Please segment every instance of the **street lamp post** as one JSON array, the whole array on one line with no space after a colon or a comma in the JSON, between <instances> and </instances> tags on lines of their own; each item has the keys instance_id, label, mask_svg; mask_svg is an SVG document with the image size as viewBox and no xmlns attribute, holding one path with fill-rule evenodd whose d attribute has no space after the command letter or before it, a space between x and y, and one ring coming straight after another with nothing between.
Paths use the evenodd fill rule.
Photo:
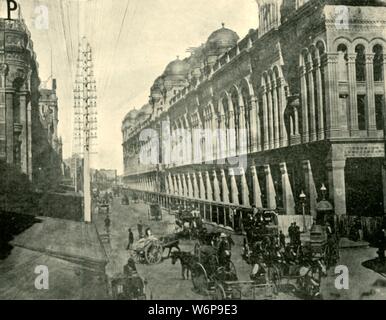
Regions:
<instances>
[{"instance_id":1,"label":"street lamp post","mask_svg":"<svg viewBox=\"0 0 386 320\"><path fill-rule=\"evenodd\" d=\"M307 232L306 220L305 213L306 196L304 193L304 191L302 191L299 197L300 199L300 200L302 207L303 222L304 228L304 232Z\"/></svg>"},{"instance_id":2,"label":"street lamp post","mask_svg":"<svg viewBox=\"0 0 386 320\"><path fill-rule=\"evenodd\" d=\"M322 186L320 190L321 190L322 196L322 200L326 200L326 195L327 189L323 183Z\"/></svg>"}]
</instances>

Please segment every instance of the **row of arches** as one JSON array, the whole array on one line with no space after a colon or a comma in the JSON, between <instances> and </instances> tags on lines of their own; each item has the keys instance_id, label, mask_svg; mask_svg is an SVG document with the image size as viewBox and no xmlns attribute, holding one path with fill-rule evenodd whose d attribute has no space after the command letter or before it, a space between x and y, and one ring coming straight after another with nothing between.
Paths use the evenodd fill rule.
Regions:
<instances>
[{"instance_id":1,"label":"row of arches","mask_svg":"<svg viewBox=\"0 0 386 320\"><path fill-rule=\"evenodd\" d=\"M366 69L366 63L372 63L372 74L374 81L383 81L384 79L383 69L384 57L384 49L382 44L376 43L372 47L368 48L363 43L357 44L354 48L354 52L350 53L349 49L346 43L339 43L337 46L337 51L339 54L338 62L339 68L339 81L349 81L349 73L348 71L349 63L355 63L355 78L357 82L362 82L366 81L368 77Z\"/></svg>"},{"instance_id":2,"label":"row of arches","mask_svg":"<svg viewBox=\"0 0 386 320\"><path fill-rule=\"evenodd\" d=\"M311 142L324 139L326 119L326 110L325 95L326 91L325 82L325 61L322 61L325 51L325 46L322 41L318 41L315 43L301 51L299 65L300 90L301 110L301 124L302 142Z\"/></svg>"}]
</instances>

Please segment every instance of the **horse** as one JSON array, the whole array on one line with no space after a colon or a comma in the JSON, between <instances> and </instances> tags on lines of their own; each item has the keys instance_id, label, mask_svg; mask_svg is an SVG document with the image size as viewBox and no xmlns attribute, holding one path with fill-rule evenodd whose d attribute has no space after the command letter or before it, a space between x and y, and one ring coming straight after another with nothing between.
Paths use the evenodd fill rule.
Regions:
<instances>
[{"instance_id":1,"label":"horse","mask_svg":"<svg viewBox=\"0 0 386 320\"><path fill-rule=\"evenodd\" d=\"M300 289L308 298L315 299L320 297L320 289L321 281L322 277L327 277L327 268L325 263L323 259L319 259L314 261L308 266L302 266L299 272L301 277L298 282Z\"/></svg>"},{"instance_id":2,"label":"horse","mask_svg":"<svg viewBox=\"0 0 386 320\"><path fill-rule=\"evenodd\" d=\"M176 251L171 253L172 262L172 266L176 264L177 260L180 260L182 271L182 276L183 280L185 280L189 279L189 272L191 276L192 270L192 268L198 260L197 259L194 255L188 252L187 252ZM186 273L186 278L185 276Z\"/></svg>"},{"instance_id":3,"label":"horse","mask_svg":"<svg viewBox=\"0 0 386 320\"><path fill-rule=\"evenodd\" d=\"M169 249L168 256L167 254L167 259L170 258L171 253L174 248L178 250L179 253L181 250L179 246L179 243L178 236L174 234L172 235L168 235L159 239L163 244L163 250L168 249Z\"/></svg>"}]
</instances>

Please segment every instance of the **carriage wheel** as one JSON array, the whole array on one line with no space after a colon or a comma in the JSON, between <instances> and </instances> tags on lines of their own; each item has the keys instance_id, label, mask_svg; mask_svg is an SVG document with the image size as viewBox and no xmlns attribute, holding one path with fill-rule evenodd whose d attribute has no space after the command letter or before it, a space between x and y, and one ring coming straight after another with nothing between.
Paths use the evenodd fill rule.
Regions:
<instances>
[{"instance_id":1,"label":"carriage wheel","mask_svg":"<svg viewBox=\"0 0 386 320\"><path fill-rule=\"evenodd\" d=\"M217 282L215 287L214 300L219 300L217 301L226 300L226 295L225 290L222 284Z\"/></svg>"},{"instance_id":2,"label":"carriage wheel","mask_svg":"<svg viewBox=\"0 0 386 320\"><path fill-rule=\"evenodd\" d=\"M194 288L198 293L202 294L206 294L208 289L209 284L209 280L205 269L200 263L197 263L193 268L191 278L192 276L192 281Z\"/></svg>"},{"instance_id":3,"label":"carriage wheel","mask_svg":"<svg viewBox=\"0 0 386 320\"><path fill-rule=\"evenodd\" d=\"M157 264L161 262L162 258L162 254L163 250L162 246L158 243L154 242L147 246L145 250L145 258L147 263L151 265Z\"/></svg>"},{"instance_id":4,"label":"carriage wheel","mask_svg":"<svg viewBox=\"0 0 386 320\"><path fill-rule=\"evenodd\" d=\"M139 263L139 264L143 263L143 258L141 254L139 252L135 251L134 250L133 257L135 263Z\"/></svg>"}]
</instances>

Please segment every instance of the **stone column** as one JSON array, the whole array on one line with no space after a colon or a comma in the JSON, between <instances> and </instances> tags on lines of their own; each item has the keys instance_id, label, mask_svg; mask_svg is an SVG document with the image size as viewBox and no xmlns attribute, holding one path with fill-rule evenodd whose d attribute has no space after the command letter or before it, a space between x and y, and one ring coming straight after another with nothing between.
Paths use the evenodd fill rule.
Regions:
<instances>
[{"instance_id":1,"label":"stone column","mask_svg":"<svg viewBox=\"0 0 386 320\"><path fill-rule=\"evenodd\" d=\"M208 171L205 172L206 182L206 192L207 196L206 198L207 200L212 202L213 200L213 192L211 182L210 176Z\"/></svg>"},{"instance_id":2,"label":"stone column","mask_svg":"<svg viewBox=\"0 0 386 320\"><path fill-rule=\"evenodd\" d=\"M188 198L189 196L189 192L186 179L185 174L182 174L182 179L184 194L183 192L184 196L184 197Z\"/></svg>"},{"instance_id":3,"label":"stone column","mask_svg":"<svg viewBox=\"0 0 386 320\"><path fill-rule=\"evenodd\" d=\"M199 181L199 185L200 199L202 200L206 200L206 194L205 187L203 179L202 174L201 172L198 172Z\"/></svg>"},{"instance_id":4,"label":"stone column","mask_svg":"<svg viewBox=\"0 0 386 320\"><path fill-rule=\"evenodd\" d=\"M283 206L284 210L287 215L295 215L295 203L294 199L291 185L289 179L286 163L284 162L280 164L281 175L283 195Z\"/></svg>"},{"instance_id":5,"label":"stone column","mask_svg":"<svg viewBox=\"0 0 386 320\"><path fill-rule=\"evenodd\" d=\"M193 173L193 182L194 198L196 199L200 199L200 190L198 185L197 178L195 173Z\"/></svg>"},{"instance_id":6,"label":"stone column","mask_svg":"<svg viewBox=\"0 0 386 320\"><path fill-rule=\"evenodd\" d=\"M248 184L246 179L245 172L243 168L240 168L241 174L242 195L242 203L243 205L248 207L250 206L249 191Z\"/></svg>"},{"instance_id":7,"label":"stone column","mask_svg":"<svg viewBox=\"0 0 386 320\"><path fill-rule=\"evenodd\" d=\"M269 142L269 147L270 149L274 149L274 125L273 112L272 99L272 95L271 91L272 89L270 84L268 84L267 87L267 98L268 118L268 122Z\"/></svg>"},{"instance_id":8,"label":"stone column","mask_svg":"<svg viewBox=\"0 0 386 320\"><path fill-rule=\"evenodd\" d=\"M367 112L367 127L369 135L375 135L377 130L376 125L375 97L374 82L373 66L374 54L372 53L370 54L366 54L366 92L367 104L366 108Z\"/></svg>"},{"instance_id":9,"label":"stone column","mask_svg":"<svg viewBox=\"0 0 386 320\"><path fill-rule=\"evenodd\" d=\"M168 176L169 184L169 193L170 195L174 195L175 193L174 187L173 180L171 173L170 172Z\"/></svg>"},{"instance_id":10,"label":"stone column","mask_svg":"<svg viewBox=\"0 0 386 320\"><path fill-rule=\"evenodd\" d=\"M224 159L227 157L228 151L228 143L229 145L228 138L227 129L225 125L226 121L226 117L227 116L224 115L220 116L220 130L218 133L218 146L220 157L218 158Z\"/></svg>"},{"instance_id":11,"label":"stone column","mask_svg":"<svg viewBox=\"0 0 386 320\"><path fill-rule=\"evenodd\" d=\"M179 195L179 189L176 175L173 176L174 186L174 193L175 195Z\"/></svg>"},{"instance_id":12,"label":"stone column","mask_svg":"<svg viewBox=\"0 0 386 320\"><path fill-rule=\"evenodd\" d=\"M257 167L253 166L251 168L253 187L253 200L254 204L257 208L261 208L263 207L261 197L261 191L257 173L256 168Z\"/></svg>"},{"instance_id":13,"label":"stone column","mask_svg":"<svg viewBox=\"0 0 386 320\"><path fill-rule=\"evenodd\" d=\"M237 128L235 126L235 120L233 108L231 103L229 103L229 107L230 109L232 108L233 109L229 111L229 122L228 141L228 157L231 157L236 156L236 151L237 153L236 146L236 132Z\"/></svg>"},{"instance_id":14,"label":"stone column","mask_svg":"<svg viewBox=\"0 0 386 320\"><path fill-rule=\"evenodd\" d=\"M275 209L277 208L276 199L276 193L271 173L270 166L269 165L265 165L264 167L266 179L266 193L267 205L268 209Z\"/></svg>"},{"instance_id":15,"label":"stone column","mask_svg":"<svg viewBox=\"0 0 386 320\"><path fill-rule=\"evenodd\" d=\"M269 150L269 141L268 122L268 113L267 98L267 94L266 87L264 86L262 86L262 90L263 110L263 149L265 150Z\"/></svg>"},{"instance_id":16,"label":"stone column","mask_svg":"<svg viewBox=\"0 0 386 320\"><path fill-rule=\"evenodd\" d=\"M6 142L6 138L7 134L6 129L6 96L5 92L6 82L6 77L8 69L8 68L7 64L1 63L0 64L0 159L6 161L6 148L7 150Z\"/></svg>"},{"instance_id":17,"label":"stone column","mask_svg":"<svg viewBox=\"0 0 386 320\"><path fill-rule=\"evenodd\" d=\"M168 179L166 175L164 179L165 186L165 190L166 194L170 194L170 189Z\"/></svg>"},{"instance_id":18,"label":"stone column","mask_svg":"<svg viewBox=\"0 0 386 320\"><path fill-rule=\"evenodd\" d=\"M356 74L356 62L357 54L353 53L355 54L348 54L348 77L349 81L348 83L349 87L350 111L350 117L349 122L350 134L359 130L358 125L357 99L357 95Z\"/></svg>"},{"instance_id":19,"label":"stone column","mask_svg":"<svg viewBox=\"0 0 386 320\"><path fill-rule=\"evenodd\" d=\"M236 205L239 205L239 194L235 177L233 169L229 169L229 173L231 180L231 193L232 203Z\"/></svg>"},{"instance_id":20,"label":"stone column","mask_svg":"<svg viewBox=\"0 0 386 320\"><path fill-rule=\"evenodd\" d=\"M192 139L192 134L191 129L189 125L189 120L188 122L187 114L184 115L185 134L186 135L185 140L185 146L186 154L185 159L186 157L186 163L189 164L193 163L192 156L192 144L193 146Z\"/></svg>"},{"instance_id":21,"label":"stone column","mask_svg":"<svg viewBox=\"0 0 386 320\"><path fill-rule=\"evenodd\" d=\"M218 180L216 171L214 169L213 174L213 184L214 200L217 202L221 202L221 194L219 182Z\"/></svg>"},{"instance_id":22,"label":"stone column","mask_svg":"<svg viewBox=\"0 0 386 320\"><path fill-rule=\"evenodd\" d=\"M308 85L309 112L309 121L310 125L309 129L310 133L310 141L316 141L317 137L316 128L315 104L315 93L314 95L315 90L314 85L313 70L314 70L311 62L309 62L307 67L308 71L308 81L309 87Z\"/></svg>"},{"instance_id":23,"label":"stone column","mask_svg":"<svg viewBox=\"0 0 386 320\"><path fill-rule=\"evenodd\" d=\"M279 81L279 112L280 132L280 147L284 147L288 146L288 137L285 125L284 115L287 103L287 100L285 90L285 83L284 79L281 78Z\"/></svg>"},{"instance_id":24,"label":"stone column","mask_svg":"<svg viewBox=\"0 0 386 320\"><path fill-rule=\"evenodd\" d=\"M301 66L300 69L300 75L301 97L302 119L302 142L305 143L309 142L309 137L308 116L308 92L306 78L306 70L305 66Z\"/></svg>"},{"instance_id":25,"label":"stone column","mask_svg":"<svg viewBox=\"0 0 386 320\"><path fill-rule=\"evenodd\" d=\"M212 108L211 123L211 130L212 148L213 152L212 153L212 159L215 160L219 159L220 157L218 151L217 143L218 143L217 139L218 129L218 123L217 118L213 109Z\"/></svg>"},{"instance_id":26,"label":"stone column","mask_svg":"<svg viewBox=\"0 0 386 320\"><path fill-rule=\"evenodd\" d=\"M248 134L246 129L245 112L245 107L241 101L241 97L239 103L240 107L239 124L239 136L238 134L239 142L239 155L243 155L243 154L247 153L248 143L247 144L248 138Z\"/></svg>"},{"instance_id":27,"label":"stone column","mask_svg":"<svg viewBox=\"0 0 386 320\"><path fill-rule=\"evenodd\" d=\"M386 54L384 54L383 57L383 86L384 102L384 106L386 106ZM384 132L386 132L386 116L384 116ZM386 139L386 136L385 137Z\"/></svg>"},{"instance_id":28,"label":"stone column","mask_svg":"<svg viewBox=\"0 0 386 320\"><path fill-rule=\"evenodd\" d=\"M273 118L274 128L274 146L275 148L279 148L280 144L280 128L279 123L280 119L279 114L279 108L278 93L278 89L277 85L276 80L274 80L272 89L273 101L273 112L274 120Z\"/></svg>"},{"instance_id":29,"label":"stone column","mask_svg":"<svg viewBox=\"0 0 386 320\"><path fill-rule=\"evenodd\" d=\"M303 167L305 178L305 188L304 192L306 193L309 210L311 215L312 215L315 219L317 215L316 210L317 200L318 196L314 180L310 161L309 160L305 160L304 162L303 160Z\"/></svg>"},{"instance_id":30,"label":"stone column","mask_svg":"<svg viewBox=\"0 0 386 320\"><path fill-rule=\"evenodd\" d=\"M28 168L28 138L29 130L28 132L27 111L27 99L26 92L25 94L21 94L19 97L20 117L20 123L22 126L22 130L20 138L21 138L21 148L20 152L21 158L21 168L23 173L27 174L29 173Z\"/></svg>"},{"instance_id":31,"label":"stone column","mask_svg":"<svg viewBox=\"0 0 386 320\"><path fill-rule=\"evenodd\" d=\"M339 94L337 88L338 88L337 73L337 65L339 54L337 53L328 53L323 56L324 72L325 77L326 101L326 122L325 124L327 137L329 138L338 135L340 131L339 126Z\"/></svg>"},{"instance_id":32,"label":"stone column","mask_svg":"<svg viewBox=\"0 0 386 320\"><path fill-rule=\"evenodd\" d=\"M14 128L13 109L13 105L14 93L7 90L6 95L6 134L7 142L6 146L7 158L7 163L9 164L13 164L14 162Z\"/></svg>"},{"instance_id":33,"label":"stone column","mask_svg":"<svg viewBox=\"0 0 386 320\"><path fill-rule=\"evenodd\" d=\"M221 172L222 196L222 202L227 204L230 203L229 196L229 192L228 185L225 172L222 168Z\"/></svg>"},{"instance_id":34,"label":"stone column","mask_svg":"<svg viewBox=\"0 0 386 320\"><path fill-rule=\"evenodd\" d=\"M256 97L252 95L251 98L251 104L250 117L249 122L250 120L250 125L251 131L250 129L251 139L251 152L256 152L261 150L260 141L257 136L261 134L260 133L258 121L258 104L257 99Z\"/></svg>"},{"instance_id":35,"label":"stone column","mask_svg":"<svg viewBox=\"0 0 386 320\"><path fill-rule=\"evenodd\" d=\"M384 213L386 216L386 161L384 161L382 165L382 175L383 193L383 199Z\"/></svg>"},{"instance_id":36,"label":"stone column","mask_svg":"<svg viewBox=\"0 0 386 320\"><path fill-rule=\"evenodd\" d=\"M324 124L324 109L323 90L323 86L321 72L321 62L319 57L314 61L314 65L316 77L316 90L317 94L316 101L317 108L318 122L318 126L317 139L319 140L323 140L325 139Z\"/></svg>"},{"instance_id":37,"label":"stone column","mask_svg":"<svg viewBox=\"0 0 386 320\"><path fill-rule=\"evenodd\" d=\"M187 176L188 192L188 197L190 198L194 198L194 191L192 183L190 174L188 172Z\"/></svg>"},{"instance_id":38,"label":"stone column","mask_svg":"<svg viewBox=\"0 0 386 320\"><path fill-rule=\"evenodd\" d=\"M330 200L334 203L335 213L338 215L346 215L346 205L345 182L345 160L330 160L327 166L329 182Z\"/></svg>"}]
</instances>

